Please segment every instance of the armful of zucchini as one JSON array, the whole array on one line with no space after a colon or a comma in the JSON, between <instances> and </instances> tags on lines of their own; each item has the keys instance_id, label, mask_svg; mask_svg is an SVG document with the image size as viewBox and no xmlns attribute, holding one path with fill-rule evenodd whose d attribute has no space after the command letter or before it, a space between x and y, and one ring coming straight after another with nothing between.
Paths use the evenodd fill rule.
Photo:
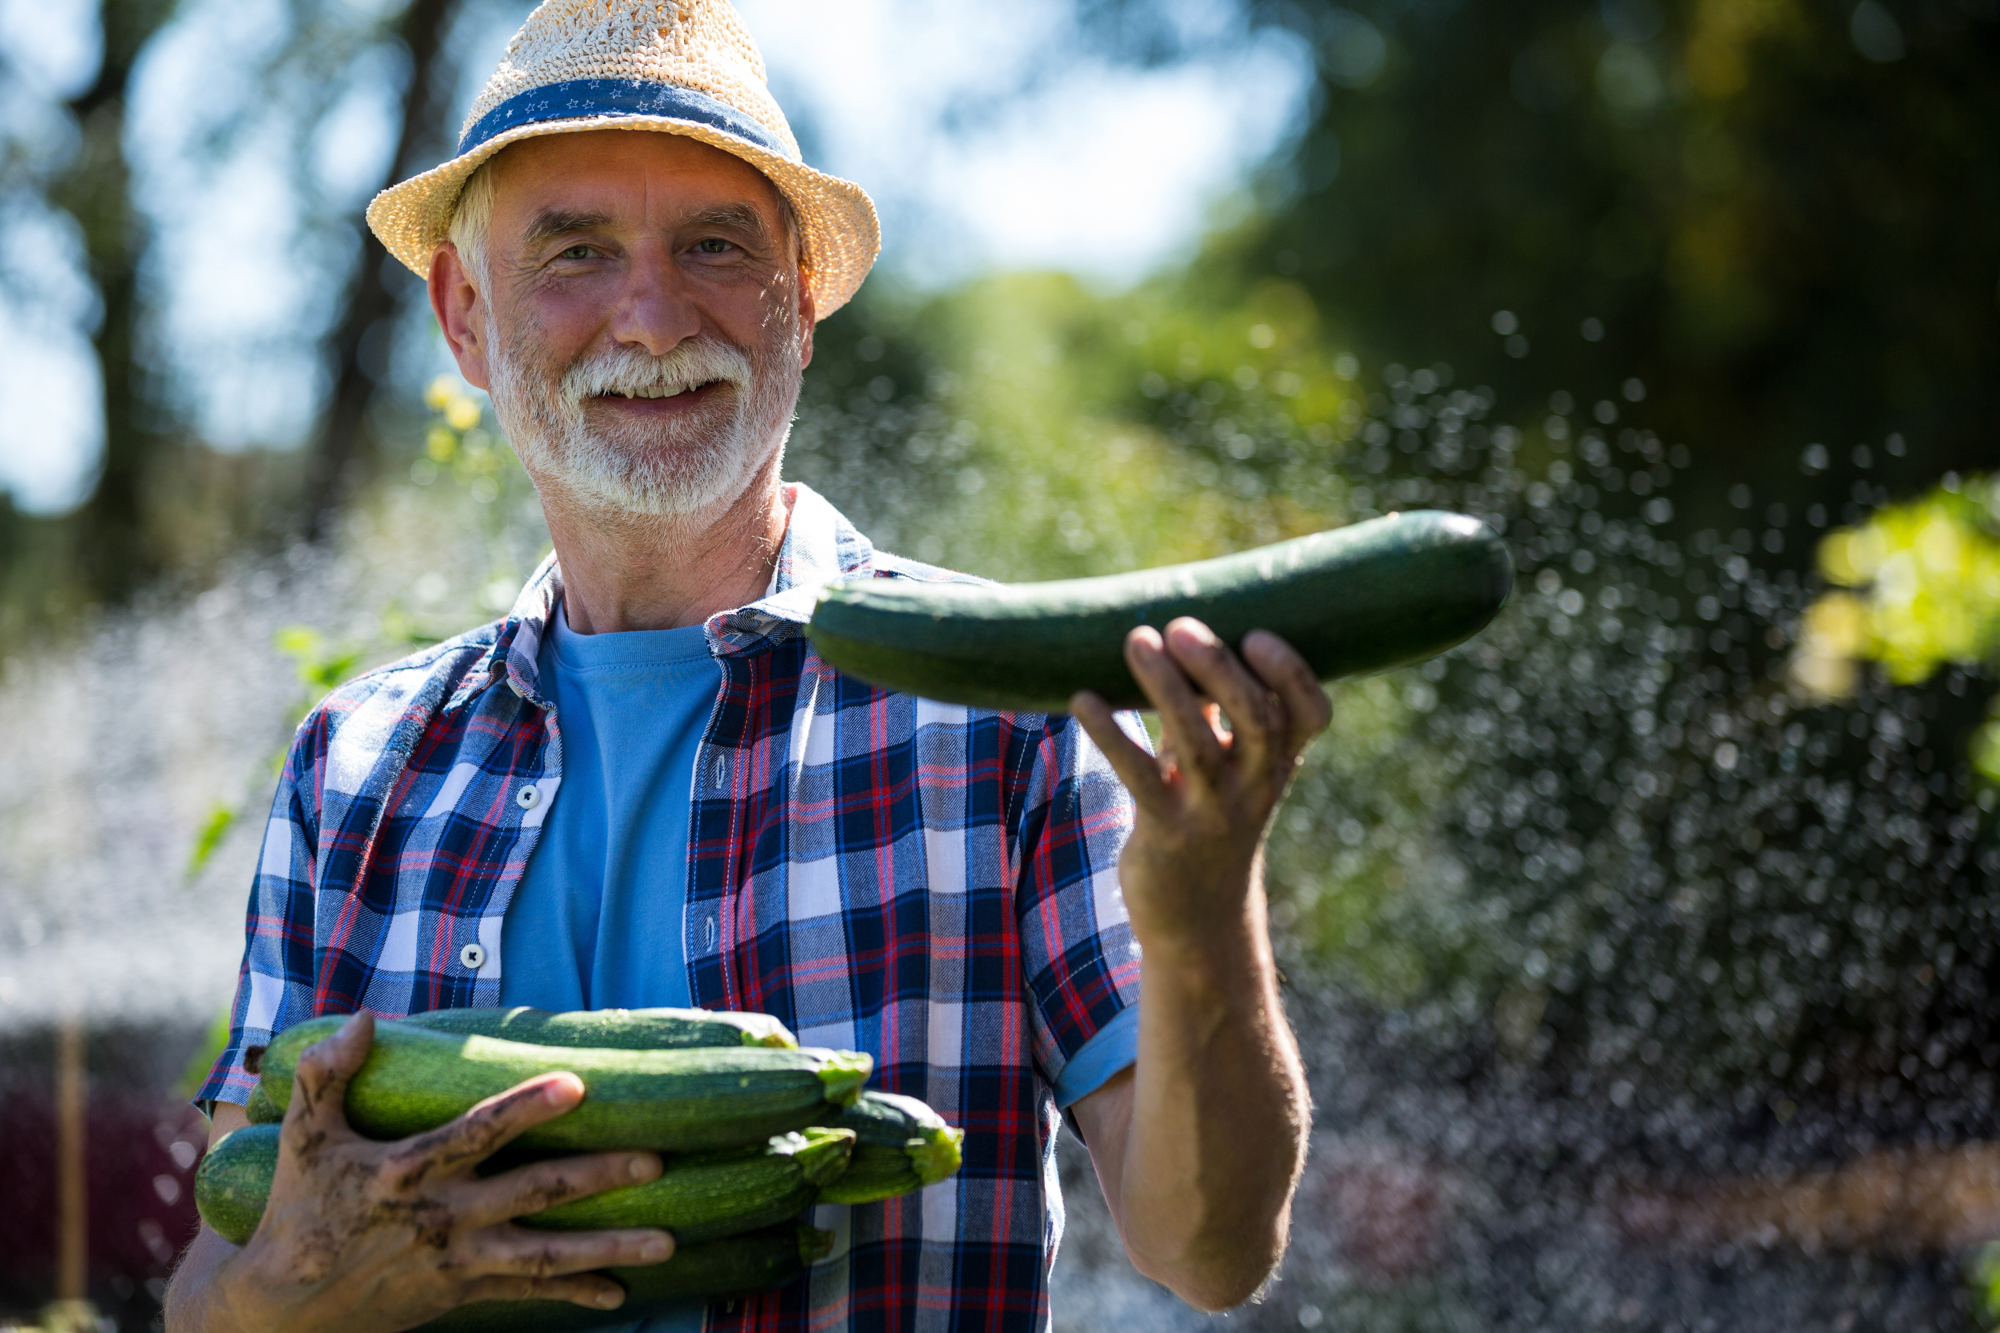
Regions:
<instances>
[{"instance_id":1,"label":"armful of zucchini","mask_svg":"<svg viewBox=\"0 0 2000 1333\"><path fill-rule=\"evenodd\" d=\"M833 585L823 593L807 630L816 652L834 667L879 687L946 702L1007 711L1063 712L1077 690L1094 690L1117 709L1147 706L1125 662L1122 643L1131 629L1192 615L1234 647L1254 628L1274 632L1302 654L1322 681L1426 660L1474 635L1498 613L1513 586L1513 563L1502 540L1475 517L1439 511L1414 510L1210 560L1095 578L1013 586L864 579Z\"/></svg>"}]
</instances>

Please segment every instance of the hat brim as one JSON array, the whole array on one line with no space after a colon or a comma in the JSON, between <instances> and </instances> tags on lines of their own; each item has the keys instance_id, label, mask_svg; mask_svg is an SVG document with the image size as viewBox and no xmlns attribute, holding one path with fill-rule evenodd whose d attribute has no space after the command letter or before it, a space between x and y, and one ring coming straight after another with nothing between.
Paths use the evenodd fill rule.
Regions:
<instances>
[{"instance_id":1,"label":"hat brim","mask_svg":"<svg viewBox=\"0 0 2000 1333\"><path fill-rule=\"evenodd\" d=\"M871 198L856 184L818 171L711 126L672 117L624 114L535 122L507 130L443 164L380 192L367 208L367 223L388 251L420 277L427 278L434 251L445 240L465 182L483 164L508 145L530 137L612 129L661 132L692 138L742 159L765 174L790 202L799 221L817 318L824 319L852 298L880 251L879 221Z\"/></svg>"}]
</instances>

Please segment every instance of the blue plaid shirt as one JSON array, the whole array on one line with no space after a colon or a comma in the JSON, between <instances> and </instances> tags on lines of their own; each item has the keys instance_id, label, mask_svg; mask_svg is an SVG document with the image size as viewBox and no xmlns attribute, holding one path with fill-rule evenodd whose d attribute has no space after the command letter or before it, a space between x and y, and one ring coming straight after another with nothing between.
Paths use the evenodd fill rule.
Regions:
<instances>
[{"instance_id":1,"label":"blue plaid shirt","mask_svg":"<svg viewBox=\"0 0 2000 1333\"><path fill-rule=\"evenodd\" d=\"M810 1044L866 1050L876 1061L875 1087L923 1098L966 1133L963 1170L953 1180L881 1205L816 1208L813 1222L836 1233L834 1255L789 1289L709 1310L710 1330L990 1330L1048 1327L1047 1279L1061 1230L1053 1086L1088 1041L1137 1001L1139 966L1115 871L1133 809L1105 760L1069 717L966 709L875 689L821 662L802 632L820 586L843 577L946 579L944 572L880 553L818 494L793 483L791 518L770 594L705 624L724 681L697 754L683 938L690 993L699 1006L773 1013ZM230 1043L198 1096L242 1103L253 1085L242 1053L305 1017L365 1009L384 1015L499 1003L502 920L562 777L561 742L537 683L537 650L561 589L553 558L531 578L508 617L342 686L303 722L282 772L254 884Z\"/></svg>"}]
</instances>

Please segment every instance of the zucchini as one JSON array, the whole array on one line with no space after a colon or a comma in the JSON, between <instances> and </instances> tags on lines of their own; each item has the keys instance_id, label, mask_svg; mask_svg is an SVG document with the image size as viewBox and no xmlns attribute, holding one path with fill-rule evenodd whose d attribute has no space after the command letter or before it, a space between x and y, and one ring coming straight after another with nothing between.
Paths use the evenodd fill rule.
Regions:
<instances>
[{"instance_id":1,"label":"zucchini","mask_svg":"<svg viewBox=\"0 0 2000 1333\"><path fill-rule=\"evenodd\" d=\"M540 1300L476 1302L418 1327L415 1333L558 1333L633 1323L683 1304L749 1294L781 1287L800 1277L809 1265L831 1252L834 1234L795 1224L677 1249L673 1256L659 1265L606 1270L627 1289L626 1303L614 1311L595 1310L565 1302Z\"/></svg>"},{"instance_id":2,"label":"zucchini","mask_svg":"<svg viewBox=\"0 0 2000 1333\"><path fill-rule=\"evenodd\" d=\"M253 1088L244 1108L250 1124L276 1123L283 1119L284 1111L271 1102L260 1080Z\"/></svg>"},{"instance_id":3,"label":"zucchini","mask_svg":"<svg viewBox=\"0 0 2000 1333\"><path fill-rule=\"evenodd\" d=\"M1253 629L1269 629L1298 649L1321 680L1397 666L1432 657L1475 634L1497 614L1512 586L1513 568L1505 543L1476 518L1436 510L1397 514L1212 560L1099 578L1006 586L861 578L824 590L807 628L815 650L832 666L879 687L947 702L1008 711L1063 712L1076 691L1092 690L1120 709L1148 705L1125 663L1122 643L1130 629L1194 615L1234 647Z\"/></svg>"},{"instance_id":4,"label":"zucchini","mask_svg":"<svg viewBox=\"0 0 2000 1333\"><path fill-rule=\"evenodd\" d=\"M819 1187L845 1170L855 1137L851 1129L815 1129L773 1137L765 1146L675 1159L655 1181L608 1190L519 1219L526 1226L567 1230L661 1227L672 1231L678 1243L692 1245L770 1226L793 1217L814 1201ZM197 1212L214 1231L233 1244L243 1245L255 1231L267 1204L278 1158L281 1126L269 1124L241 1128L222 1138L204 1157L195 1178Z\"/></svg>"},{"instance_id":5,"label":"zucchini","mask_svg":"<svg viewBox=\"0 0 2000 1333\"><path fill-rule=\"evenodd\" d=\"M964 1131L949 1127L929 1105L915 1098L867 1090L831 1122L835 1127L852 1130L857 1137L848 1169L819 1189L818 1202L841 1204L864 1204L908 1193L950 1177L959 1169Z\"/></svg>"},{"instance_id":6,"label":"zucchini","mask_svg":"<svg viewBox=\"0 0 2000 1333\"><path fill-rule=\"evenodd\" d=\"M354 1129L375 1139L399 1138L447 1123L483 1100L536 1075L568 1070L582 1078L587 1096L576 1109L527 1131L512 1142L520 1148L577 1151L640 1149L681 1152L743 1145L807 1126L856 1098L873 1067L864 1053L808 1048L741 1047L646 1051L545 1047L479 1036L440 1033L390 1019L376 1023L374 1047L348 1086L344 1109ZM288 1106L298 1057L306 1046L335 1032L347 1018L332 1014L302 1022L280 1034L261 1055L260 1080L273 1106Z\"/></svg>"},{"instance_id":7,"label":"zucchini","mask_svg":"<svg viewBox=\"0 0 2000 1333\"><path fill-rule=\"evenodd\" d=\"M742 1045L796 1048L796 1039L778 1019L762 1014L662 1008L558 1013L525 1007L445 1009L407 1016L394 1020L435 1031L496 1037L546 1046L616 1049L677 1049ZM251 1124L282 1121L284 1111L272 1103L260 1082L253 1089L244 1109Z\"/></svg>"},{"instance_id":8,"label":"zucchini","mask_svg":"<svg viewBox=\"0 0 2000 1333\"><path fill-rule=\"evenodd\" d=\"M764 1147L750 1150L685 1156L671 1162L661 1176L650 1182L618 1188L571 1201L520 1220L526 1226L567 1230L661 1227L673 1232L677 1243L694 1244L772 1225L792 1217L814 1202L820 1186L845 1171L856 1138L851 1130L812 1128L771 1138Z\"/></svg>"},{"instance_id":9,"label":"zucchini","mask_svg":"<svg viewBox=\"0 0 2000 1333\"><path fill-rule=\"evenodd\" d=\"M491 1037L544 1046L610 1049L656 1050L743 1046L797 1048L795 1036L777 1019L763 1014L665 1008L553 1012L527 1007L504 1008L458 1008L429 1011L394 1020L441 1032Z\"/></svg>"},{"instance_id":10,"label":"zucchini","mask_svg":"<svg viewBox=\"0 0 2000 1333\"><path fill-rule=\"evenodd\" d=\"M269 1122L242 1127L224 1136L205 1152L197 1169L194 1190L196 1208L203 1222L229 1242L241 1246L256 1230L266 1206L278 1158L281 1126Z\"/></svg>"}]
</instances>

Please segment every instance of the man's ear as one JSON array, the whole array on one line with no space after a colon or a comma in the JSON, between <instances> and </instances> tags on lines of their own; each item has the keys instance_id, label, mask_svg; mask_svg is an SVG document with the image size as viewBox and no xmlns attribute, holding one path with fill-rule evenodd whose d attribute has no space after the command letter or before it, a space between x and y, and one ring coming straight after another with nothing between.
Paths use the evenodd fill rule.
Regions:
<instances>
[{"instance_id":1,"label":"man's ear","mask_svg":"<svg viewBox=\"0 0 2000 1333\"><path fill-rule=\"evenodd\" d=\"M816 306L812 289L810 270L802 264L799 269L799 306L801 362L801 370L810 365L813 353L816 318Z\"/></svg>"},{"instance_id":2,"label":"man's ear","mask_svg":"<svg viewBox=\"0 0 2000 1333\"><path fill-rule=\"evenodd\" d=\"M466 383L483 390L489 388L488 350L482 341L485 325L482 297L455 246L447 240L434 251L428 277L428 293L435 316Z\"/></svg>"}]
</instances>

